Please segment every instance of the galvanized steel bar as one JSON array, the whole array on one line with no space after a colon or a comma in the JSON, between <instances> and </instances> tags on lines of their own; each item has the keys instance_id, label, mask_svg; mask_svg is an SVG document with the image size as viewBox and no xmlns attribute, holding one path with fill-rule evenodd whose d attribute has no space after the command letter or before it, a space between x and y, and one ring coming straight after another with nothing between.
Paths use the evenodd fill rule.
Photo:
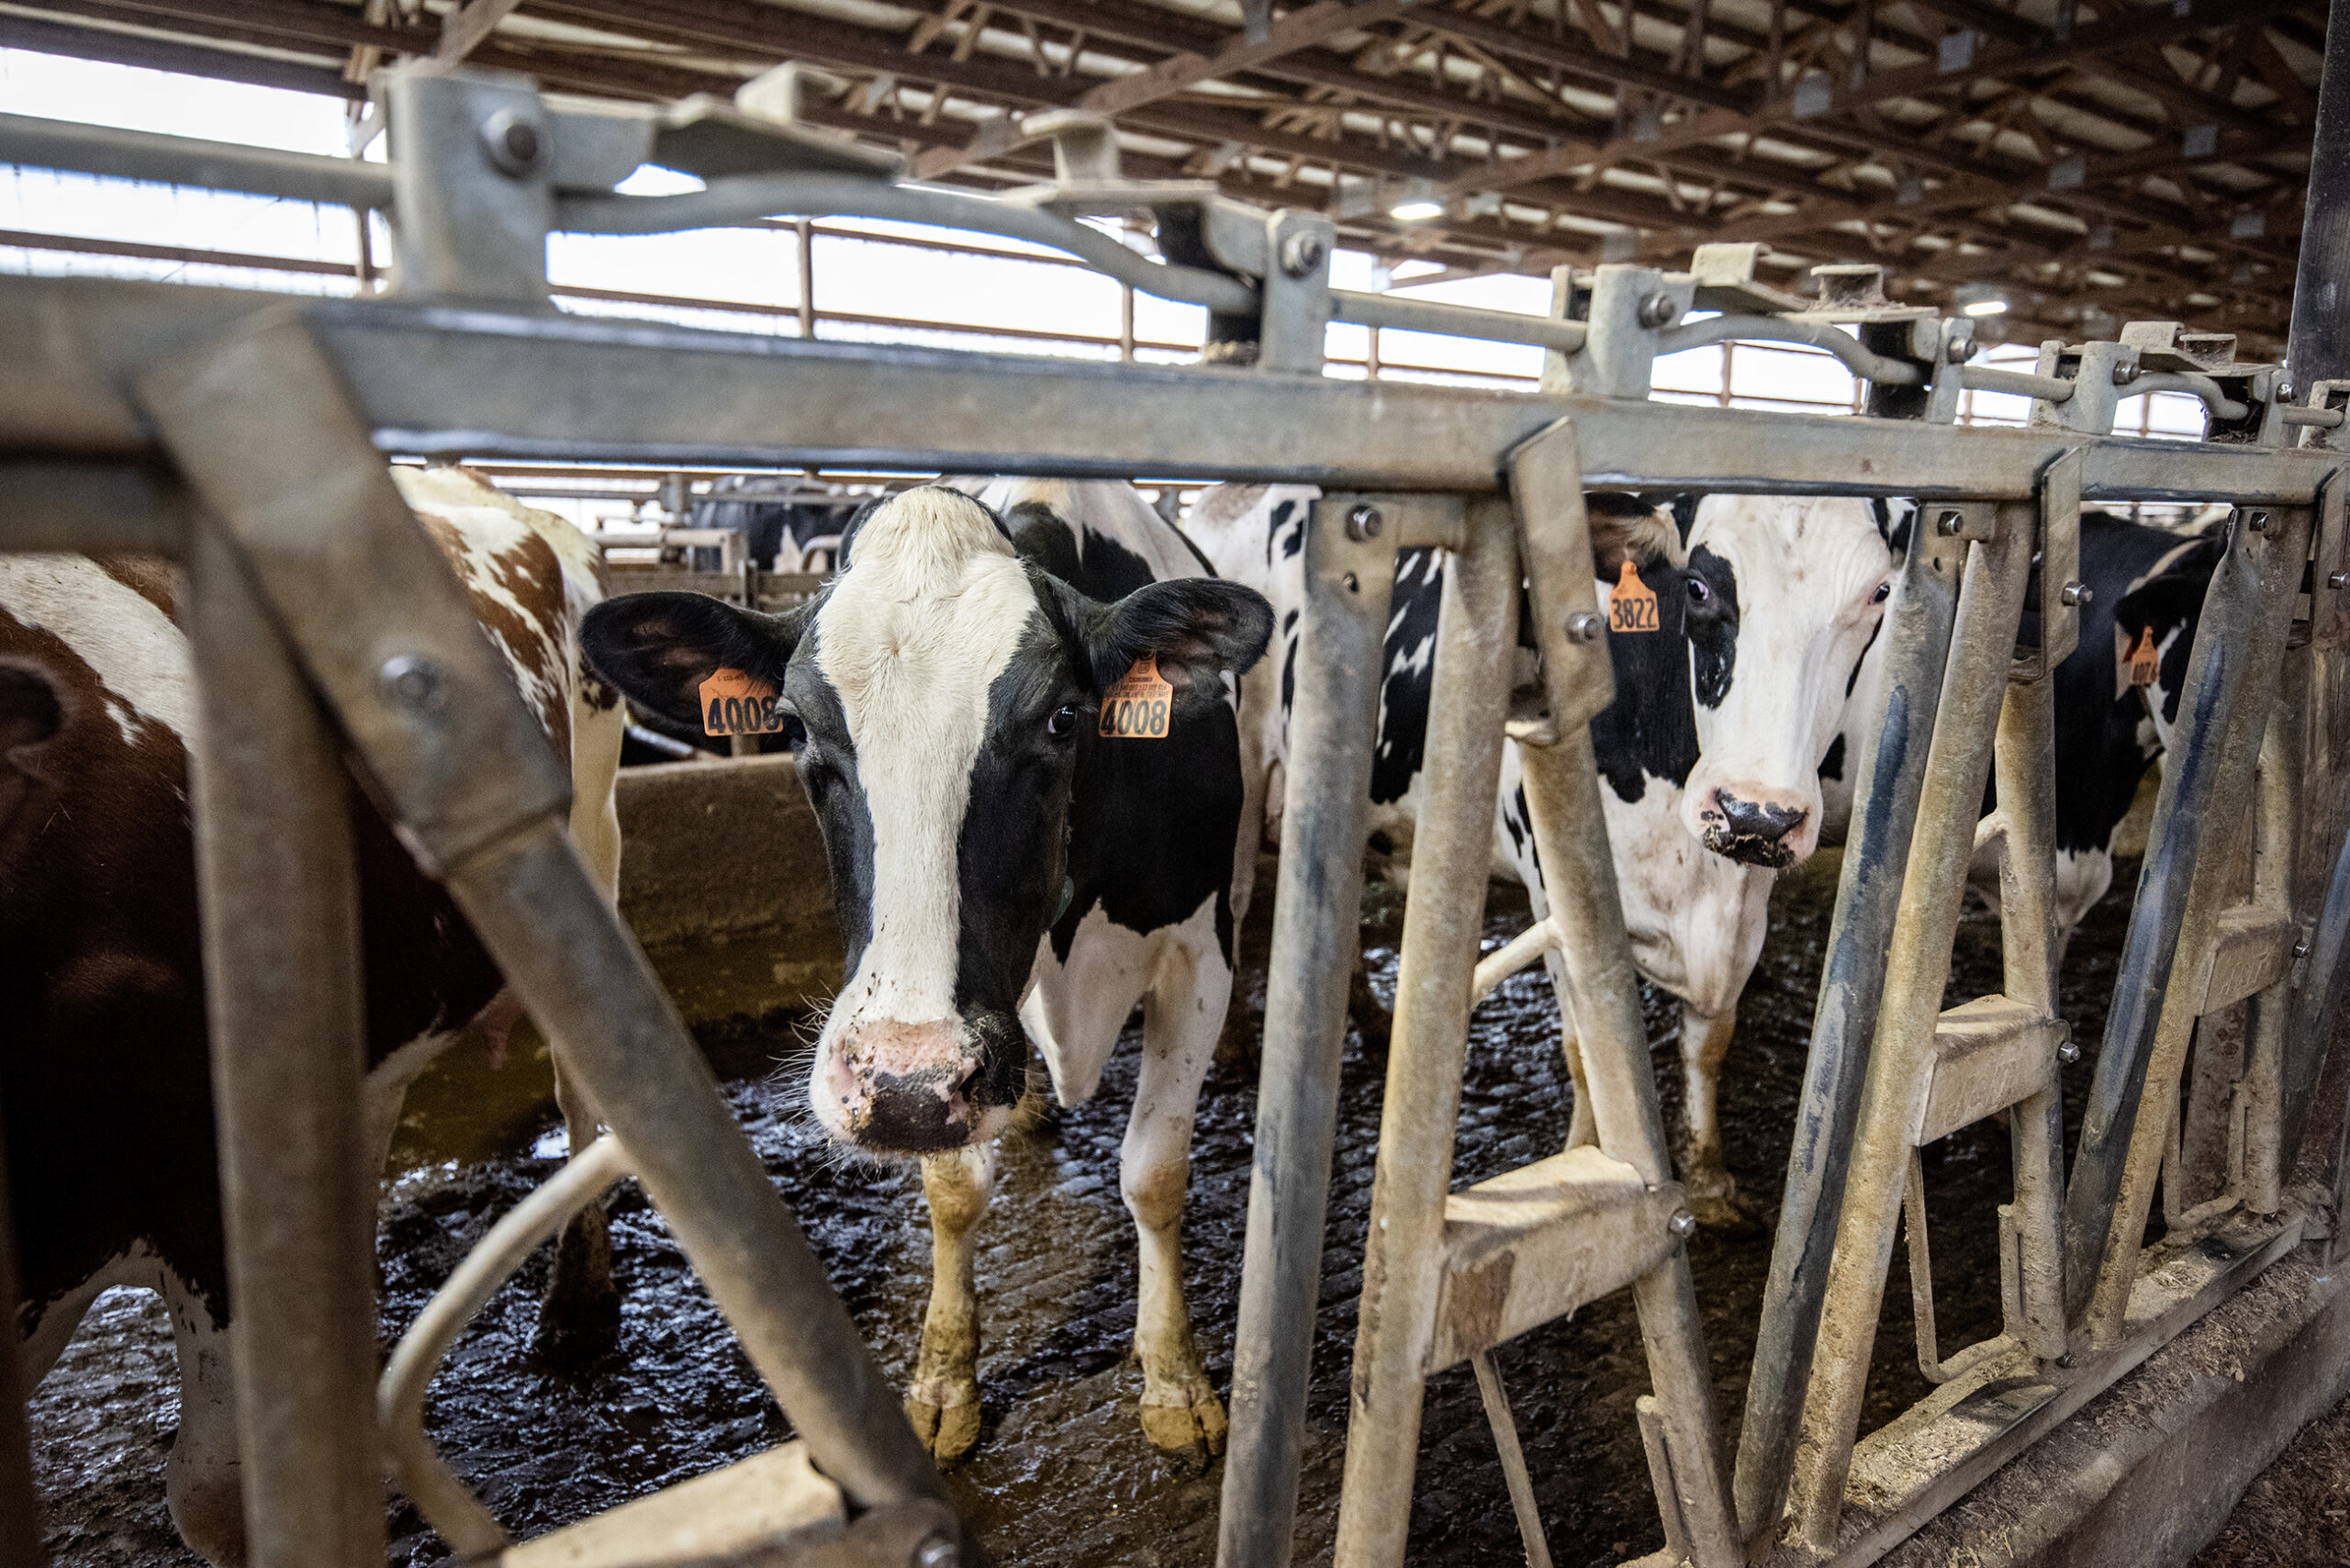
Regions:
<instances>
[{"instance_id":1,"label":"galvanized steel bar","mask_svg":"<svg viewBox=\"0 0 2350 1568\"><path fill-rule=\"evenodd\" d=\"M1802 1543L1819 1551L1833 1547L1911 1148L1915 1146L1919 1084L1929 1062L1979 813L2036 534L2036 507L2009 502L1999 507L1994 538L1975 544L1967 560L1900 902L1886 958L1883 999L1874 1032L1792 1477L1791 1506Z\"/></svg>"},{"instance_id":2,"label":"galvanized steel bar","mask_svg":"<svg viewBox=\"0 0 2350 1568\"><path fill-rule=\"evenodd\" d=\"M407 510L299 321L285 319L144 374L139 384L192 485L219 517L310 675L333 700L339 725L421 861L439 874L528 1010L556 1043L559 1069L632 1154L641 1182L822 1468L862 1507L946 1494L820 1265L722 1099L714 1079L643 954L598 890L563 833L569 783L431 538ZM372 1338L364 1294L357 1314L372 1384ZM271 854L245 844L240 857L274 865Z\"/></svg>"},{"instance_id":3,"label":"galvanized steel bar","mask_svg":"<svg viewBox=\"0 0 2350 1568\"><path fill-rule=\"evenodd\" d=\"M1441 1279L1445 1214L1460 1096L1472 972L1479 952L1516 630L1520 576L1516 534L1506 502L1492 497L1472 507L1470 546L1450 558L1444 576L1427 724L1424 795L1415 836L1412 883L1403 935L1355 1348L1345 1473L1333 1559L1338 1568L1401 1568L1404 1550L1416 1462L1423 1397Z\"/></svg>"},{"instance_id":4,"label":"galvanized steel bar","mask_svg":"<svg viewBox=\"0 0 2350 1568\"><path fill-rule=\"evenodd\" d=\"M0 163L63 170L98 175L203 187L364 208L387 208L392 205L393 172L382 163L11 114L0 114Z\"/></svg>"},{"instance_id":5,"label":"galvanized steel bar","mask_svg":"<svg viewBox=\"0 0 2350 1568\"><path fill-rule=\"evenodd\" d=\"M2193 715L2174 794L2166 767L2155 814L2159 843L2150 851L2116 983L2117 995L2084 1125L2066 1209L2068 1309L2082 1313L2093 1345L2110 1345L2121 1337L2140 1247L2199 999L2168 983L2178 953L2199 973L2229 883L2218 872L2233 835L2251 832L2250 790L2309 548L2311 511L2295 507L2270 512L2263 532L2251 532L2252 513L2241 513L2208 592L2180 707ZM2151 974L2138 966L2166 946L2162 969ZM2214 802L2219 802L2217 832L2207 831ZM2248 623L2229 624L2240 605ZM2222 605L2217 626L2210 607Z\"/></svg>"},{"instance_id":6,"label":"galvanized steel bar","mask_svg":"<svg viewBox=\"0 0 2350 1568\"><path fill-rule=\"evenodd\" d=\"M1673 1180L1609 841L1589 727L1577 724L1552 745L1520 745L1529 822L1554 921L1562 935L1560 952L1572 999L1572 1014L1600 1148L1636 1169L1651 1186ZM1675 1247L1668 1260L1637 1280L1632 1288L1677 1495L1661 1506L1678 1510L1697 1568L1726 1568L1741 1561L1697 1306L1685 1249Z\"/></svg>"},{"instance_id":7,"label":"galvanized steel bar","mask_svg":"<svg viewBox=\"0 0 2350 1568\"><path fill-rule=\"evenodd\" d=\"M2066 1196L2067 1312L2077 1317L2097 1284L2123 1181L2124 1164L2180 953L2194 966L2200 954L2182 939L2191 887L2204 860L2208 827L2222 769L2222 756L2250 663L2252 641L2263 602L2262 577L2252 540L2236 521L2203 598L2193 651L2178 706L2184 721L2165 759L2154 816ZM2163 1107L2152 1137L2166 1137L2170 1110ZM2175 1035L2191 1031L2192 1016L2180 1016L2170 1025Z\"/></svg>"},{"instance_id":8,"label":"galvanized steel bar","mask_svg":"<svg viewBox=\"0 0 2350 1568\"><path fill-rule=\"evenodd\" d=\"M2060 1017L2059 959L2062 940L2053 896L2056 872L2054 679L2046 659L2017 662L2033 674L2009 681L2001 703L1995 745L1994 772L1998 799L2003 994L2050 1019ZM2051 1061L2047 1086L2009 1110L2015 1198L2009 1216L2016 1237L2016 1312L2007 1327L2043 1363L2053 1363L2066 1353L2062 1228L2064 1114L2055 1062ZM2043 614L2041 635L2047 637L2052 621Z\"/></svg>"},{"instance_id":9,"label":"galvanized steel bar","mask_svg":"<svg viewBox=\"0 0 2350 1568\"><path fill-rule=\"evenodd\" d=\"M1229 1435L1218 1524L1219 1568L1287 1568L1291 1556L1311 1355L1320 1294L1323 1242L1348 990L1359 949L1361 874L1384 634L1393 588L1395 543L1392 536L1350 537L1345 498L1325 498L1310 518L1280 868L1263 1030L1263 1052L1241 1287L1235 1332Z\"/></svg>"},{"instance_id":10,"label":"galvanized steel bar","mask_svg":"<svg viewBox=\"0 0 2350 1568\"><path fill-rule=\"evenodd\" d=\"M1966 542L1939 535L1919 513L1883 628L1886 662L1881 704L1862 724L1853 803L1769 1275L1763 1297L1737 1459L1736 1496L1741 1534L1757 1540L1779 1516L1791 1467L1804 1389L1807 1385L1874 1022L1942 685Z\"/></svg>"},{"instance_id":11,"label":"galvanized steel bar","mask_svg":"<svg viewBox=\"0 0 2350 1568\"><path fill-rule=\"evenodd\" d=\"M255 1568L373 1568L384 1556L381 1466L374 1420L375 1174L363 1156L361 1087L364 1067L357 886L347 813L348 784L330 731L239 554L220 528L206 525L193 540L185 610L201 706L190 767L209 1032L229 1269L234 1372L249 1561Z\"/></svg>"},{"instance_id":12,"label":"galvanized steel bar","mask_svg":"<svg viewBox=\"0 0 2350 1568\"><path fill-rule=\"evenodd\" d=\"M1571 414L1580 427L1594 487L1990 498L2031 497L2039 472L2083 438L2064 431L1902 424L1896 441L1872 420L1384 382L1371 383L709 332L643 322L424 307L384 299L333 302L108 280L0 278L0 338L20 351L0 387L0 448L151 458L155 437L122 387L127 369L274 304L300 310L321 336L381 447L410 454L796 467L808 465L1121 476L1171 474L1334 487L1483 492L1498 487L1497 455ZM2084 456L2084 497L2307 504L2340 454L2109 437L2090 441Z\"/></svg>"}]
</instances>

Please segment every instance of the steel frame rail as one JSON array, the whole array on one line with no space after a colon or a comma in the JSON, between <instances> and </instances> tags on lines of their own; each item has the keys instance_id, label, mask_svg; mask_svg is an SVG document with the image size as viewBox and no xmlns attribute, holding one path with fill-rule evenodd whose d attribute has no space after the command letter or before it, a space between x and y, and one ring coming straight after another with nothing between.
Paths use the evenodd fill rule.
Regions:
<instances>
[{"instance_id":1,"label":"steel frame rail","mask_svg":"<svg viewBox=\"0 0 2350 1568\"><path fill-rule=\"evenodd\" d=\"M1027 207L1151 205L1192 225L1199 254L1179 270L1120 260L1137 284L1209 298L1226 370L810 342L555 315L546 305L543 244L562 210L614 227L654 221L598 194L647 153L643 127L575 125L515 79L464 71L402 71L387 84L404 297L334 303L164 285L0 279L0 338L21 346L0 387L0 549L140 549L178 556L207 695L197 815L254 1562L353 1567L379 1556L364 1176L333 1130L353 1114L359 1031L340 771L361 767L462 904L582 1084L822 1468L856 1507L952 1531L939 1483L638 953L562 840L565 781L554 773L444 567L382 473L386 453L1132 476L1156 472L1316 484L1233 1399L1221 1560L1229 1568L1288 1560L1366 814L1364 780L1393 548L1438 543L1456 553L1439 625L1437 759L1408 909L1337 1559L1399 1563L1424 1379L1596 1294L1628 1286L1639 1307L1658 1395L1641 1410L1668 1540L1663 1561L1871 1561L2293 1244L2318 1200L2288 1185L2344 939L2340 873L2311 963L2298 927L2343 836L2333 758L2350 716L2321 706L2345 658L2342 456L2332 445L2350 385L2318 383L2286 446L2286 394L2273 368L2143 333L2044 355L2034 425L2022 431L1948 423L1966 381L1964 324L1863 301L1870 409L1899 419L1766 414L1647 402L1650 368L1692 306L1755 309L1751 283L1716 261L1698 274L1606 266L1561 278L1552 319L1455 321L1475 336L1514 331L1551 350L1534 395L1320 379L1320 330L1342 308L1328 287L1326 224L1100 181L1030 194ZM1925 511L1891 609L1895 673L1862 761L1806 1118L1834 1132L1798 1144L1735 1488L1712 1407L1585 725L1612 694L1590 577L1584 487L1908 496ZM2238 509L2188 681L2117 1009L2058 1246L2047 674L2076 637L2076 510L2082 498L2219 499ZM1491 1186L1449 1193L1451 1107L1470 1009L1494 771L1505 730L1520 744L1597 1146L1504 1180L1535 1184L1548 1218L1470 1237ZM2017 1122L2009 1333L1943 1361L1949 1381L1886 1431L1855 1442L1860 1380L1912 1151L1934 1129L2008 1113ZM2149 1271L2135 1244L2194 1020L2254 994L2276 1019L2247 1073L2239 1161L2263 1173ZM2013 884L2005 1013L1936 1013L1985 771L2002 783L1994 836ZM2229 430L2197 445L2110 435L2114 404L2142 374L2207 378ZM807 185L805 137L720 118L758 191L715 179L678 222L743 214ZM822 174L839 205L968 218L966 198ZM1521 575L1543 658L1539 693L1508 691L1506 647ZM206 175L186 150L109 133L109 170ZM1524 1294L1462 1284L1497 1247L1547 1282ZM2252 785L2301 755L2319 763L2300 794ZM529 124L557 151L522 158L505 131ZM1360 507L1399 519L1385 536L1340 525ZM1025 218L988 217L991 232L1042 232Z\"/></svg>"}]
</instances>

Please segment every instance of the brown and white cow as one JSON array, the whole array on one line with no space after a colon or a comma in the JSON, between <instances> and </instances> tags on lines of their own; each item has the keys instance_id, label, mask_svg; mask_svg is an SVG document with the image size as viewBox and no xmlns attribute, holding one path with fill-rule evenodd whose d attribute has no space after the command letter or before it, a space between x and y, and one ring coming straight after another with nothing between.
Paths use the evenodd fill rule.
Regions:
<instances>
[{"instance_id":1,"label":"brown and white cow","mask_svg":"<svg viewBox=\"0 0 2350 1568\"><path fill-rule=\"evenodd\" d=\"M140 1285L163 1294L177 1339L181 1416L166 1473L168 1503L185 1540L218 1564L241 1562L244 1548L227 1329L230 1317L221 1226L187 778L196 700L188 644L174 620L174 571L156 559L0 554L0 1088L24 1297L20 1326L35 1378L55 1361L89 1304L109 1285ZM594 545L560 518L520 505L467 470L400 468L393 477L454 569L522 694L575 777L571 834L609 897L616 891L620 843L612 794L623 722L616 694L585 671L576 644L579 620L602 596ZM350 794L362 897L371 1152L380 1167L406 1084L471 1019L510 1023L498 972L442 888L424 877L356 786ZM593 1225L566 1238L570 1306L590 1312L611 1305L605 1238Z\"/></svg>"}]
</instances>

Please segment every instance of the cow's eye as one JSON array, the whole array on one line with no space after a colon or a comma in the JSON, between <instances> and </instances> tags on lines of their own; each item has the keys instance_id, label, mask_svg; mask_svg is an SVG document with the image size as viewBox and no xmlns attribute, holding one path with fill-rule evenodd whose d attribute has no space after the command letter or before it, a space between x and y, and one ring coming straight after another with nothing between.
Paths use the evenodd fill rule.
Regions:
<instances>
[{"instance_id":1,"label":"cow's eye","mask_svg":"<svg viewBox=\"0 0 2350 1568\"><path fill-rule=\"evenodd\" d=\"M1074 729L1078 716L1078 708L1073 705L1064 705L1052 712L1047 718L1046 726L1048 735L1058 738L1067 737Z\"/></svg>"},{"instance_id":2,"label":"cow's eye","mask_svg":"<svg viewBox=\"0 0 2350 1568\"><path fill-rule=\"evenodd\" d=\"M1873 604L1882 604L1889 599L1891 586L1889 582L1881 582L1875 588L1869 602Z\"/></svg>"},{"instance_id":3,"label":"cow's eye","mask_svg":"<svg viewBox=\"0 0 2350 1568\"><path fill-rule=\"evenodd\" d=\"M1686 596L1690 603L1702 605L1710 601L1712 594L1709 585L1700 577L1692 576L1686 578Z\"/></svg>"}]
</instances>

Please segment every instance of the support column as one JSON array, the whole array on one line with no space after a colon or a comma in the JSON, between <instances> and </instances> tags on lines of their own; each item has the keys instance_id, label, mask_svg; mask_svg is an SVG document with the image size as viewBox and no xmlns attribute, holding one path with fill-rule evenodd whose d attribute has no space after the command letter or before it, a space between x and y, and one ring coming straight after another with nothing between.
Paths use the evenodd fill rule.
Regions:
<instances>
[{"instance_id":1,"label":"support column","mask_svg":"<svg viewBox=\"0 0 2350 1568\"><path fill-rule=\"evenodd\" d=\"M1282 833L1242 1282L1236 1323L1230 1432L1219 1519L1218 1568L1285 1568L1290 1563L1348 991L1359 946L1361 877L1384 634L1394 576L1394 536L1353 538L1337 507L1321 503L1310 520Z\"/></svg>"}]
</instances>

